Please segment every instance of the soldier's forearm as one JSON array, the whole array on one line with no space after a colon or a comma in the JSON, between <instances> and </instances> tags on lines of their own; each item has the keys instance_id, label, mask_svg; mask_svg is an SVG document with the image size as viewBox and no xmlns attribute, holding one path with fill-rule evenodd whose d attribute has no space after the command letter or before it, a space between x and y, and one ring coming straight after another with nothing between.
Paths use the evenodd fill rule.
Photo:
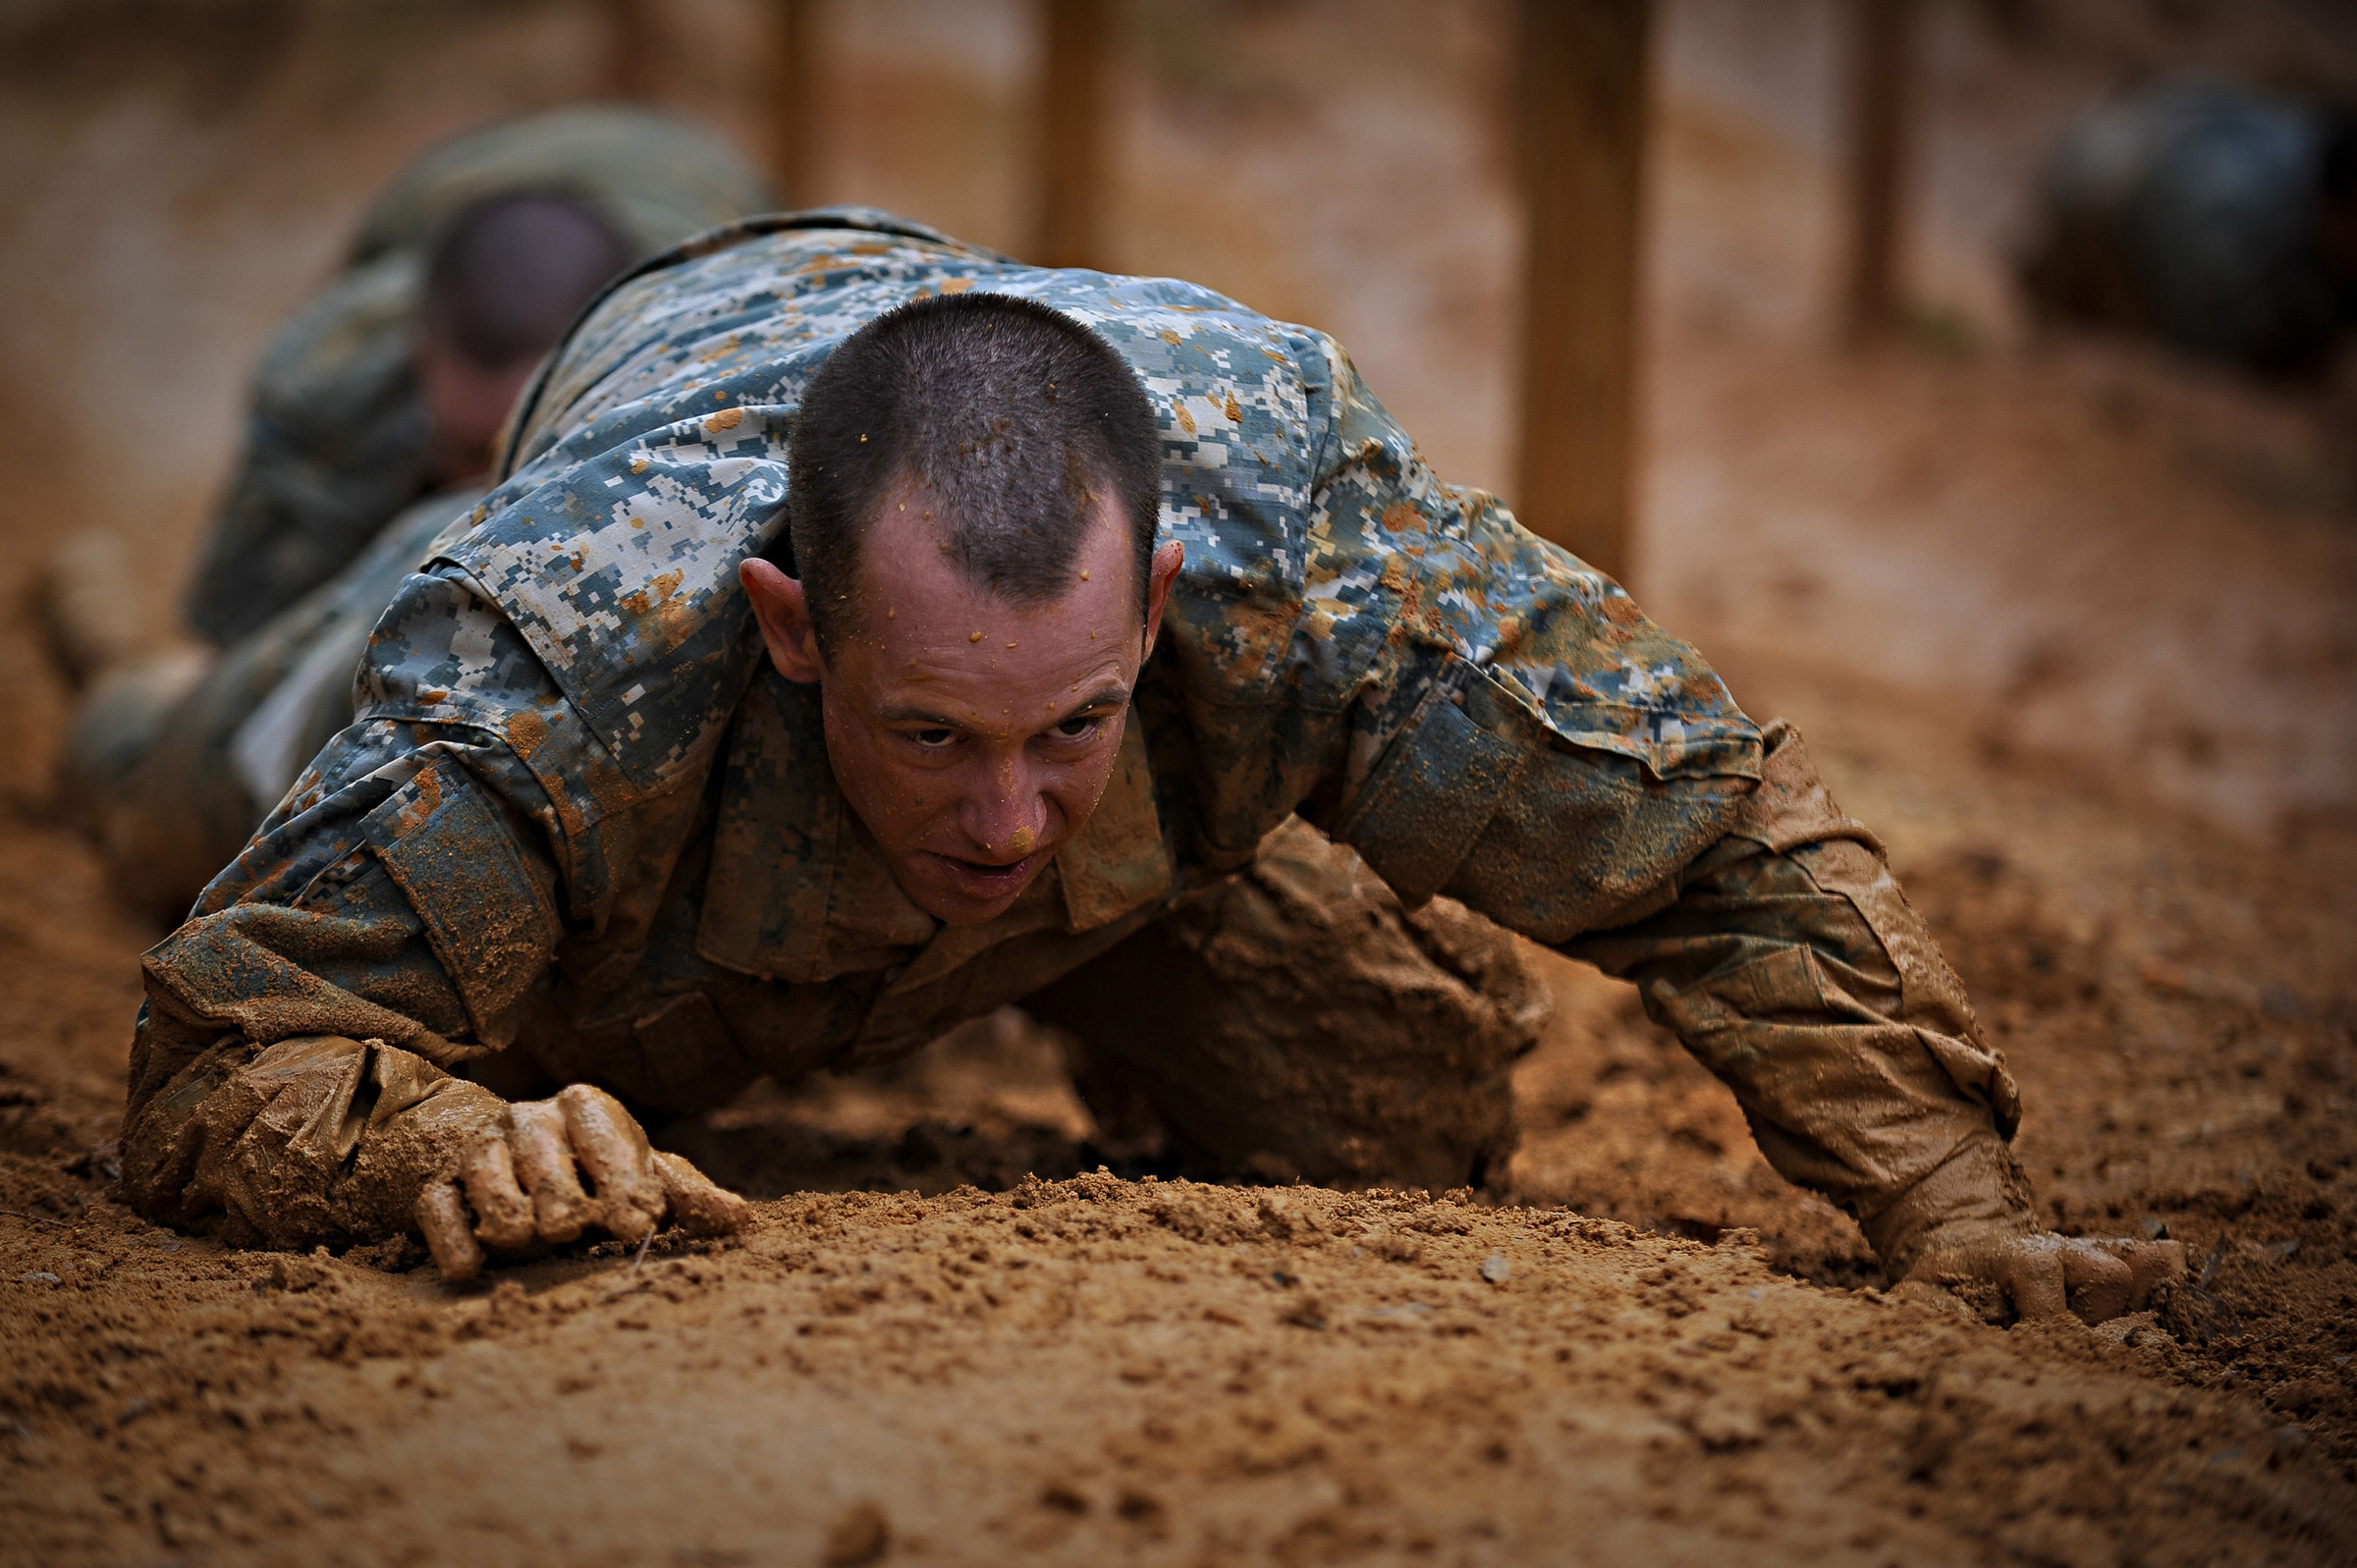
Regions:
<instances>
[{"instance_id":1,"label":"soldier's forearm","mask_svg":"<svg viewBox=\"0 0 2357 1568\"><path fill-rule=\"evenodd\" d=\"M1925 1231L1950 1218L2027 1218L2027 1190L2004 1143L2019 1118L2018 1096L1999 1054L1982 1043L1962 990L1890 874L1874 839L1831 802L1793 732L1772 728L1765 782L1723 840L1688 868L1672 906L1642 921L1574 941L1566 949L1637 982L1650 1016L1674 1029L1701 1060L1734 1089L1766 1156L1786 1177L1824 1192L1858 1217L1886 1264L1898 1268Z\"/></svg>"},{"instance_id":2,"label":"soldier's forearm","mask_svg":"<svg viewBox=\"0 0 2357 1568\"><path fill-rule=\"evenodd\" d=\"M1891 1280L1904 1277L1914 1267L1934 1233L1945 1227L1966 1226L2020 1232L2036 1226L2028 1181L2010 1149L1992 1133L1979 1133L1960 1142L1944 1162L1879 1209L1859 1214L1861 1226Z\"/></svg>"}]
</instances>

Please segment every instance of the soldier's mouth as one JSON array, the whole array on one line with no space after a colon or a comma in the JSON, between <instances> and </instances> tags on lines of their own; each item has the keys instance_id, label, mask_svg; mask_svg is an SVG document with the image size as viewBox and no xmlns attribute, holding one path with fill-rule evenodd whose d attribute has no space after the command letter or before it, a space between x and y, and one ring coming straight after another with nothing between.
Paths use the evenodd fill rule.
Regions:
<instances>
[{"instance_id":1,"label":"soldier's mouth","mask_svg":"<svg viewBox=\"0 0 2357 1568\"><path fill-rule=\"evenodd\" d=\"M988 897L1018 890L1029 878L1039 857L1037 852L1008 864L994 864L936 853L933 857L944 866L953 881L963 891Z\"/></svg>"}]
</instances>

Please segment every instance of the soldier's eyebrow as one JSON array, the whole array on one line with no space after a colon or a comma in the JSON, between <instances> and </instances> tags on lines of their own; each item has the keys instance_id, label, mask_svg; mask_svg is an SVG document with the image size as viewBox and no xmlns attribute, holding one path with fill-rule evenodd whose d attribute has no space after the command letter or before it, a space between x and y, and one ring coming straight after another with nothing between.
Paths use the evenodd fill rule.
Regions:
<instances>
[{"instance_id":1,"label":"soldier's eyebrow","mask_svg":"<svg viewBox=\"0 0 2357 1568\"><path fill-rule=\"evenodd\" d=\"M1118 679L1109 679L1044 723L1041 728L1047 728L1102 710L1117 708L1125 704L1131 695L1129 686ZM914 704L904 704L886 708L878 716L880 722L889 725L910 724L962 730L970 728L965 722Z\"/></svg>"},{"instance_id":2,"label":"soldier's eyebrow","mask_svg":"<svg viewBox=\"0 0 2357 1568\"><path fill-rule=\"evenodd\" d=\"M1050 723L1061 723L1098 710L1122 706L1129 700L1131 692L1127 684L1118 679L1109 679L1069 707Z\"/></svg>"},{"instance_id":3,"label":"soldier's eyebrow","mask_svg":"<svg viewBox=\"0 0 2357 1568\"><path fill-rule=\"evenodd\" d=\"M964 725L960 721L918 707L904 705L885 709L879 716L879 721L888 724L920 724L934 728L962 729Z\"/></svg>"}]
</instances>

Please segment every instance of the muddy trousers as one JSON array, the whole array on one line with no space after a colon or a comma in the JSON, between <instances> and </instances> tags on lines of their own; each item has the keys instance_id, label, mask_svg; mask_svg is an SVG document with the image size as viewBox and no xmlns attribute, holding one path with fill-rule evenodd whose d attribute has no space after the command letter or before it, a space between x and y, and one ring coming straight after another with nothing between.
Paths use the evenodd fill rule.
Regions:
<instances>
[{"instance_id":1,"label":"muddy trousers","mask_svg":"<svg viewBox=\"0 0 2357 1568\"><path fill-rule=\"evenodd\" d=\"M1552 1007L1550 993L1508 934L1447 898L1408 912L1357 855L1295 820L1270 835L1256 863L1024 1002L1029 1011L1075 1037L1074 1080L1112 1148L1162 1143L1179 1170L1205 1176L1442 1190L1503 1178L1516 1139L1509 1077L1513 1063L1532 1047Z\"/></svg>"}]
</instances>

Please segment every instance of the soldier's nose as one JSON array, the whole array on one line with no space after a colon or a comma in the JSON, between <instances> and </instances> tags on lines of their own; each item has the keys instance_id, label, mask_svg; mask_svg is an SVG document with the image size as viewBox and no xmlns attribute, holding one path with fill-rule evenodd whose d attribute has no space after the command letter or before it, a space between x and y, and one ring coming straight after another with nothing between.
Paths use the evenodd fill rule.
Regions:
<instances>
[{"instance_id":1,"label":"soldier's nose","mask_svg":"<svg viewBox=\"0 0 2357 1568\"><path fill-rule=\"evenodd\" d=\"M1035 791L1011 797L1003 795L971 803L963 826L965 833L991 856L1008 860L1018 859L1034 851L1043 837L1046 824L1044 803Z\"/></svg>"}]
</instances>

